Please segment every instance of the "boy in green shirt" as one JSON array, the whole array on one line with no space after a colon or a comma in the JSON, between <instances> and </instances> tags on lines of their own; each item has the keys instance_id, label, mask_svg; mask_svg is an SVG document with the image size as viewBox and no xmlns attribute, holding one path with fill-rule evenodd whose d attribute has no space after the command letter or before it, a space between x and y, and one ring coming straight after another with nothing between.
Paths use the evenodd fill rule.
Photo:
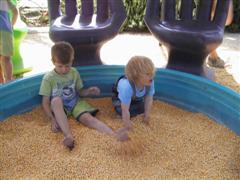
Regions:
<instances>
[{"instance_id":1,"label":"boy in green shirt","mask_svg":"<svg viewBox=\"0 0 240 180\"><path fill-rule=\"evenodd\" d=\"M77 70L72 67L74 56L74 51L72 47L69 43L65 42L58 42L51 48L52 61L55 67L55 69L44 75L41 85L39 94L43 96L42 101L42 105L47 117L51 120L52 130L54 132L63 131L64 137L63 144L71 150L74 148L74 139L71 131L69 126L67 116L71 115L84 125L90 128L93 128L99 131L116 137L117 139L122 141L128 139L125 129L120 129L115 132L109 127L105 124L93 116L98 112L98 109L92 107L85 101L81 100L80 96L96 95L100 95L100 89L97 87L90 87L87 89L83 89L83 84L79 74Z\"/></svg>"}]
</instances>

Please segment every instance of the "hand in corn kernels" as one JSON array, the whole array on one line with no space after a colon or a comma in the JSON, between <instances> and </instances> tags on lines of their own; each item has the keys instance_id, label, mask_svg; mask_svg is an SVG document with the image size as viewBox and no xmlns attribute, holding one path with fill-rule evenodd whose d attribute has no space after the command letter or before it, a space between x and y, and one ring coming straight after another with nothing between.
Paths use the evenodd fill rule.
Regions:
<instances>
[{"instance_id":1,"label":"hand in corn kernels","mask_svg":"<svg viewBox=\"0 0 240 180\"><path fill-rule=\"evenodd\" d=\"M130 140L130 139L127 133L128 132L127 128L123 127L124 128L119 128L116 132L116 137L118 141L123 141L121 142L125 141Z\"/></svg>"}]
</instances>

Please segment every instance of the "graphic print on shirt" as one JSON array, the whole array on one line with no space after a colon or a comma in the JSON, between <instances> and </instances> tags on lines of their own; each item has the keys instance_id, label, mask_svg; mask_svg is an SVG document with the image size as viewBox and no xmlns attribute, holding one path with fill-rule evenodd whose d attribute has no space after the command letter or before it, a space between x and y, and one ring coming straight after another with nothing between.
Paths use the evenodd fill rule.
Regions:
<instances>
[{"instance_id":1,"label":"graphic print on shirt","mask_svg":"<svg viewBox=\"0 0 240 180\"><path fill-rule=\"evenodd\" d=\"M56 87L53 89L52 93L52 97L57 97L57 96L61 97L62 100L65 108L69 110L71 110L75 105L78 99L78 95L75 89L75 85L73 80L72 80L65 83L57 83Z\"/></svg>"}]
</instances>

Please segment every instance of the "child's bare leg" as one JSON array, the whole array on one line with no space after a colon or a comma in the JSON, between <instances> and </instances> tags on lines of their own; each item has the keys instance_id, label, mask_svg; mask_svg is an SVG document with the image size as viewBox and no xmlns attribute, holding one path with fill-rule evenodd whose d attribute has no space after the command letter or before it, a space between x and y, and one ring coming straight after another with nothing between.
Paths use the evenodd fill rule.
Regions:
<instances>
[{"instance_id":1,"label":"child's bare leg","mask_svg":"<svg viewBox=\"0 0 240 180\"><path fill-rule=\"evenodd\" d=\"M61 129L58 124L56 120L52 120L51 123L51 128L52 132L56 133L61 131Z\"/></svg>"},{"instance_id":2,"label":"child's bare leg","mask_svg":"<svg viewBox=\"0 0 240 180\"><path fill-rule=\"evenodd\" d=\"M12 70L13 72L12 68L13 70L11 58L6 56L2 56L2 61L1 59L2 63L1 61L2 65L2 70L4 77L4 81L5 83L12 80L13 79L12 76L13 76L12 72L13 74Z\"/></svg>"},{"instance_id":3,"label":"child's bare leg","mask_svg":"<svg viewBox=\"0 0 240 180\"><path fill-rule=\"evenodd\" d=\"M2 75L1 68L0 69L0 84L3 84L4 80Z\"/></svg>"},{"instance_id":4,"label":"child's bare leg","mask_svg":"<svg viewBox=\"0 0 240 180\"><path fill-rule=\"evenodd\" d=\"M70 149L72 149L74 146L74 139L70 130L69 123L68 125L68 120L63 108L63 104L61 99L60 97L56 97L52 99L51 103L51 107L54 114L56 120L63 133L65 138L64 138L63 142L65 146L66 146Z\"/></svg>"},{"instance_id":5,"label":"child's bare leg","mask_svg":"<svg viewBox=\"0 0 240 180\"><path fill-rule=\"evenodd\" d=\"M208 62L207 62L209 66L220 68L224 68L225 67L225 63L224 60L221 59L218 55L215 49L213 52L211 52L208 58ZM233 2L234 1L230 0L230 2L227 18L225 24L225 26L227 26L231 24L233 19L234 13ZM215 13L217 2L217 0L213 0L212 13L211 11L212 17L213 18Z\"/></svg>"},{"instance_id":6,"label":"child's bare leg","mask_svg":"<svg viewBox=\"0 0 240 180\"><path fill-rule=\"evenodd\" d=\"M0 54L0 84L4 83L3 74L3 72L1 66L2 62L1 64L2 60L1 61L2 57Z\"/></svg>"},{"instance_id":7,"label":"child's bare leg","mask_svg":"<svg viewBox=\"0 0 240 180\"><path fill-rule=\"evenodd\" d=\"M99 120L91 115L90 113L86 113L82 114L79 118L79 121L84 125L90 128L95 129L102 133L106 133L107 134L112 135L114 136L115 134L113 130L108 126L104 123Z\"/></svg>"},{"instance_id":8,"label":"child's bare leg","mask_svg":"<svg viewBox=\"0 0 240 180\"><path fill-rule=\"evenodd\" d=\"M211 52L209 56L213 59L217 59L219 57L216 51L217 50L215 50Z\"/></svg>"},{"instance_id":9,"label":"child's bare leg","mask_svg":"<svg viewBox=\"0 0 240 180\"><path fill-rule=\"evenodd\" d=\"M72 138L72 134L71 134L68 122L68 120L63 108L63 104L61 99L60 97L56 97L52 99L51 103L51 107L54 114L56 120L63 133L65 137L69 137L71 136Z\"/></svg>"},{"instance_id":10,"label":"child's bare leg","mask_svg":"<svg viewBox=\"0 0 240 180\"><path fill-rule=\"evenodd\" d=\"M90 128L95 129L100 132L103 133L105 133L115 137L119 140L122 141L124 141L128 139L127 131L122 129L121 130L117 130L116 133L108 126L104 123L99 120L91 115L90 113L84 113L79 117L79 121L84 125Z\"/></svg>"}]
</instances>

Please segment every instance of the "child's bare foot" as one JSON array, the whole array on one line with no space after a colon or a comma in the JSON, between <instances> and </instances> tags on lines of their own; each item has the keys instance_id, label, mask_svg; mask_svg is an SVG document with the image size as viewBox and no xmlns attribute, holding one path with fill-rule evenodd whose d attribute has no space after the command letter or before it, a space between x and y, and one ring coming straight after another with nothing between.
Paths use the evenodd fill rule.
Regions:
<instances>
[{"instance_id":1,"label":"child's bare foot","mask_svg":"<svg viewBox=\"0 0 240 180\"><path fill-rule=\"evenodd\" d=\"M124 127L123 128L119 128L115 133L116 133L116 137L118 141L125 141L130 140L130 139L127 133L128 131L128 129Z\"/></svg>"},{"instance_id":2,"label":"child's bare foot","mask_svg":"<svg viewBox=\"0 0 240 180\"><path fill-rule=\"evenodd\" d=\"M75 144L73 139L69 137L65 137L67 138L64 138L63 143L67 148L69 148L70 151L74 148Z\"/></svg>"}]
</instances>

